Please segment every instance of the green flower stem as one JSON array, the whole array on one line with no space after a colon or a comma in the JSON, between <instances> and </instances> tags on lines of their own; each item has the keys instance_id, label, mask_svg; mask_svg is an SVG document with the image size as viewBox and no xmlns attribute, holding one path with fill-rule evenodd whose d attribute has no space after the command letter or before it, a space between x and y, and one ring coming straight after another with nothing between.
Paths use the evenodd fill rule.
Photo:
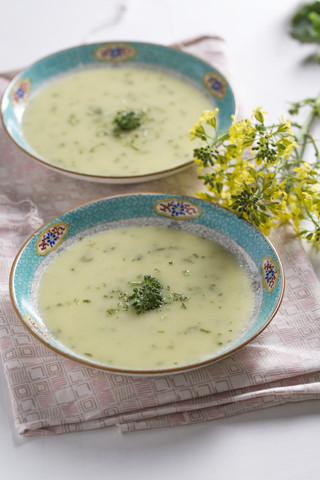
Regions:
<instances>
[{"instance_id":1,"label":"green flower stem","mask_svg":"<svg viewBox=\"0 0 320 480\"><path fill-rule=\"evenodd\" d=\"M297 141L300 146L301 146L300 153L300 159L303 158L307 142L307 141L312 124L315 118L320 110L320 93L319 91L318 95L315 100L315 103L311 111L302 126L297 137Z\"/></svg>"}]
</instances>

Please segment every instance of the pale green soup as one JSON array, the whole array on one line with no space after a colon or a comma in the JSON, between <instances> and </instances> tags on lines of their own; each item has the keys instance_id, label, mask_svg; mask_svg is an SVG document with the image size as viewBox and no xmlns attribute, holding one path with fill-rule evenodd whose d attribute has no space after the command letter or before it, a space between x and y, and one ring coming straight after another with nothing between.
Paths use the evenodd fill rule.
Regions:
<instances>
[{"instance_id":1,"label":"pale green soup","mask_svg":"<svg viewBox=\"0 0 320 480\"><path fill-rule=\"evenodd\" d=\"M194 85L165 73L141 68L99 68L73 74L58 80L42 89L28 104L22 119L22 129L28 143L38 155L48 162L61 168L80 173L102 176L137 176L167 170L192 160L192 151L196 145L189 142L189 131L202 111L212 108L212 103L204 93ZM140 124L131 130L122 129L114 122L119 112L133 112L138 112Z\"/></svg>"},{"instance_id":2,"label":"pale green soup","mask_svg":"<svg viewBox=\"0 0 320 480\"><path fill-rule=\"evenodd\" d=\"M221 350L238 336L247 323L253 310L254 296L250 281L246 271L232 254L217 244L187 231L157 226L134 227L130 226L94 234L66 247L46 268L40 280L38 299L39 311L46 325L62 343L82 356L117 368L144 369L158 369L185 365L204 360ZM138 314L133 305L125 301L145 275L150 275L162 284L163 305L156 309Z\"/></svg>"}]
</instances>

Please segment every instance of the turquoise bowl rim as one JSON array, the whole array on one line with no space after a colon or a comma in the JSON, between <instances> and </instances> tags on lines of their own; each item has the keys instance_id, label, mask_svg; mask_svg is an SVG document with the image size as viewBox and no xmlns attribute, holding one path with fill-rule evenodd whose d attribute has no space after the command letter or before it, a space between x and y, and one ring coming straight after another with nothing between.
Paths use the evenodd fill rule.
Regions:
<instances>
[{"instance_id":1,"label":"turquoise bowl rim","mask_svg":"<svg viewBox=\"0 0 320 480\"><path fill-rule=\"evenodd\" d=\"M212 93L212 97L220 111L217 117L222 118L221 130L226 131L231 124L233 115L237 115L238 103L233 89L229 80L214 66L194 55L169 46L153 43L118 40L86 44L80 45L58 51L42 58L20 72L12 79L2 95L0 113L2 124L7 134L17 147L34 160L48 168L66 175L79 179L97 182L119 184L145 182L173 174L191 166L194 163L192 159L177 166L157 172L133 176L118 176L96 175L81 173L56 166L36 155L24 140L21 128L21 121L16 116L22 116L23 108L31 94L44 83L58 75L76 69L82 64L95 66L102 65L107 62L96 59L95 52L100 48L115 45L128 45L137 51L136 55L123 61L114 63L143 64L143 63L163 68L184 76L201 85L207 93L209 88L202 84L202 76L210 72L214 73L222 82L225 88L225 94L222 99ZM26 99L21 104L13 105L12 98L14 88L21 80L26 78L31 82L30 89L26 93ZM154 56L157 52L161 54L155 60ZM56 69L55 74L49 73L52 69ZM65 59L63 64L58 60ZM199 117L202 112L197 112ZM71 67L68 62L72 62Z\"/></svg>"},{"instance_id":2,"label":"turquoise bowl rim","mask_svg":"<svg viewBox=\"0 0 320 480\"><path fill-rule=\"evenodd\" d=\"M47 346L63 356L91 367L114 373L128 375L149 375L173 374L202 367L222 359L238 351L259 335L269 324L279 308L284 294L284 286L285 282L283 267L278 253L268 238L257 229L254 225L225 208L207 201L186 195L175 195L155 193L136 193L110 196L87 202L64 212L50 220L37 230L24 242L16 256L11 268L9 284L10 297L15 310L23 324L28 328L35 337ZM278 273L277 282L270 292L264 284L261 308L258 317L250 328L235 346L211 357L195 363L161 369L145 369L141 370L115 367L95 362L72 353L64 351L50 340L37 320L31 302L34 275L44 259L45 255L39 252L39 243L45 233L58 224L69 225L65 238L71 238L100 224L142 217L161 218L178 222L185 221L211 229L229 237L241 248L245 250L256 265L263 278L261 259L272 259ZM195 216L178 218L173 216L172 212L169 214L159 213L157 205L173 201L190 205L201 214ZM63 234L57 245L49 248L47 254L54 250L60 245L64 238Z\"/></svg>"}]
</instances>

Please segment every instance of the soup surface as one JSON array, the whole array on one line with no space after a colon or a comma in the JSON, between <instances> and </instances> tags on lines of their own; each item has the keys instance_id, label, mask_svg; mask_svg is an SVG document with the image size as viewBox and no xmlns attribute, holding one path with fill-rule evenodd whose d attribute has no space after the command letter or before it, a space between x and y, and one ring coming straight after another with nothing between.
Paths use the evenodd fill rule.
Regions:
<instances>
[{"instance_id":1,"label":"soup surface","mask_svg":"<svg viewBox=\"0 0 320 480\"><path fill-rule=\"evenodd\" d=\"M212 108L212 103L202 91L193 85L165 73L141 68L121 68L92 69L69 75L43 88L27 105L22 121L22 127L26 140L36 153L46 161L61 168L80 173L103 176L135 176L162 171L182 164L192 159L193 144L189 142L189 131L199 114L204 110Z\"/></svg>"},{"instance_id":2,"label":"soup surface","mask_svg":"<svg viewBox=\"0 0 320 480\"><path fill-rule=\"evenodd\" d=\"M186 231L154 226L128 227L97 233L69 246L52 261L45 270L40 281L38 298L39 310L46 325L62 343L83 356L116 367L135 369L154 369L185 365L207 358L235 339L247 323L253 308L254 296L247 273L232 254L213 242ZM163 303L156 308L140 312L129 297L144 284L146 275L160 283Z\"/></svg>"}]
</instances>

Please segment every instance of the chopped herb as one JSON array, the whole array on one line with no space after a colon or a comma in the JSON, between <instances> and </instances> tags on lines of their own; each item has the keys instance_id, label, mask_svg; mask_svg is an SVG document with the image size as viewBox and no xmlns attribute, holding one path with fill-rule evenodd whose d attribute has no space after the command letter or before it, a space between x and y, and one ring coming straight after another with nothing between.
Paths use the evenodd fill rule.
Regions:
<instances>
[{"instance_id":1,"label":"chopped herb","mask_svg":"<svg viewBox=\"0 0 320 480\"><path fill-rule=\"evenodd\" d=\"M157 279L150 275L144 275L141 280L128 282L128 283L133 289L132 294L118 290L112 290L112 292L117 293L119 301L117 307L111 308L105 311L109 315L117 313L120 311L128 311L130 307L133 307L138 315L147 311L159 309L165 304L169 304L176 301L181 302L181 308L186 309L185 301L190 300L187 296L177 293L171 291L169 285L165 289ZM105 299L109 297L104 294ZM113 299L113 294L109 296Z\"/></svg>"},{"instance_id":2,"label":"chopped herb","mask_svg":"<svg viewBox=\"0 0 320 480\"><path fill-rule=\"evenodd\" d=\"M128 131L133 130L141 126L143 119L143 112L141 111L119 111L116 116L113 122L114 122L117 128L123 131Z\"/></svg>"},{"instance_id":3,"label":"chopped herb","mask_svg":"<svg viewBox=\"0 0 320 480\"><path fill-rule=\"evenodd\" d=\"M133 259L132 257L132 262L136 261L140 261L143 257L142 255L139 255L135 257Z\"/></svg>"},{"instance_id":4,"label":"chopped herb","mask_svg":"<svg viewBox=\"0 0 320 480\"><path fill-rule=\"evenodd\" d=\"M188 263L192 263L193 265L194 261L190 258L184 258L184 260L183 258L184 262Z\"/></svg>"},{"instance_id":5,"label":"chopped herb","mask_svg":"<svg viewBox=\"0 0 320 480\"><path fill-rule=\"evenodd\" d=\"M83 301L82 299L83 303L91 303L91 300L89 299L83 299Z\"/></svg>"},{"instance_id":6,"label":"chopped herb","mask_svg":"<svg viewBox=\"0 0 320 480\"><path fill-rule=\"evenodd\" d=\"M70 115L68 119L68 123L72 125L77 125L80 121L78 117L75 116L77 115L71 114Z\"/></svg>"},{"instance_id":7,"label":"chopped herb","mask_svg":"<svg viewBox=\"0 0 320 480\"><path fill-rule=\"evenodd\" d=\"M109 315L115 315L113 314L118 313L119 310L116 308L110 308L106 310L106 313Z\"/></svg>"},{"instance_id":8,"label":"chopped herb","mask_svg":"<svg viewBox=\"0 0 320 480\"><path fill-rule=\"evenodd\" d=\"M183 333L186 334L196 332L208 333L212 333L211 331L203 328L201 328L197 325L189 327L186 329L185 329Z\"/></svg>"},{"instance_id":9,"label":"chopped herb","mask_svg":"<svg viewBox=\"0 0 320 480\"><path fill-rule=\"evenodd\" d=\"M109 132L108 133L108 129L104 127L100 127L97 131L96 136L98 137L102 137L107 136Z\"/></svg>"},{"instance_id":10,"label":"chopped herb","mask_svg":"<svg viewBox=\"0 0 320 480\"><path fill-rule=\"evenodd\" d=\"M99 107L94 107L90 106L88 111L87 114L91 116L92 115L100 115L98 116L102 115L103 112L101 108Z\"/></svg>"},{"instance_id":11,"label":"chopped herb","mask_svg":"<svg viewBox=\"0 0 320 480\"><path fill-rule=\"evenodd\" d=\"M130 304L128 300L128 294L125 292L119 292L119 300L118 306L121 310L126 311L128 311Z\"/></svg>"},{"instance_id":12,"label":"chopped herb","mask_svg":"<svg viewBox=\"0 0 320 480\"><path fill-rule=\"evenodd\" d=\"M88 262L91 262L93 259L93 257L86 257L84 254L80 259L81 262L86 262L84 263Z\"/></svg>"},{"instance_id":13,"label":"chopped herb","mask_svg":"<svg viewBox=\"0 0 320 480\"><path fill-rule=\"evenodd\" d=\"M134 288L132 295L129 296L129 300L131 301L131 304L135 309L138 315L147 311L156 309L162 306L164 302L164 299L161 292L162 288L163 288L159 281L150 275L145 275L143 280L140 285Z\"/></svg>"},{"instance_id":14,"label":"chopped herb","mask_svg":"<svg viewBox=\"0 0 320 480\"><path fill-rule=\"evenodd\" d=\"M186 328L183 333L185 334L192 333L199 330L199 327L197 326L191 326L187 328Z\"/></svg>"},{"instance_id":15,"label":"chopped herb","mask_svg":"<svg viewBox=\"0 0 320 480\"><path fill-rule=\"evenodd\" d=\"M168 285L167 288L170 292L169 294L169 298L173 301L184 301L189 299L190 298L186 296L178 293L172 292L171 293L170 288Z\"/></svg>"}]
</instances>

